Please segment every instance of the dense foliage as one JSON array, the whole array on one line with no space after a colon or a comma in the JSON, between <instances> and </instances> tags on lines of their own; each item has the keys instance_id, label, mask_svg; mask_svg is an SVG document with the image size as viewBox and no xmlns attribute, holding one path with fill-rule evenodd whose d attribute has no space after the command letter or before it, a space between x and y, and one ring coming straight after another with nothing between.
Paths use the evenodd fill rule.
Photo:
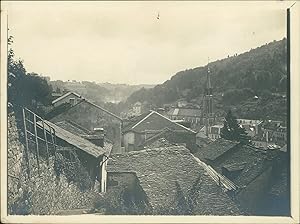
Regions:
<instances>
[{"instance_id":1,"label":"dense foliage","mask_svg":"<svg viewBox=\"0 0 300 224\"><path fill-rule=\"evenodd\" d=\"M35 73L27 73L23 61L19 59L15 59L15 55L13 50L11 47L8 53L8 101L13 105L23 107L27 107L35 111L37 110L38 104L47 105L51 104L51 97L52 89L44 78L39 75ZM13 44L13 39L11 36L8 41L9 45Z\"/></svg>"},{"instance_id":2,"label":"dense foliage","mask_svg":"<svg viewBox=\"0 0 300 224\"><path fill-rule=\"evenodd\" d=\"M244 53L213 62L209 64L212 85L215 97L215 105L224 112L229 108L236 107L235 113L239 116L261 118L266 118L265 110L269 112L268 116L274 119L284 119L286 116L286 101L285 97L287 92L287 66L286 39L275 41ZM171 103L181 98L185 98L187 100L201 105L206 82L207 66L204 66L179 72L162 84L158 85L151 89L141 89L133 93L127 100L130 105L138 101L142 102L147 101L157 106L161 106L167 103ZM239 106L242 102L250 106L253 107L249 110ZM259 105L266 101L269 103L264 105L264 112ZM253 99L256 95L258 98L253 104ZM252 110L254 106L254 113Z\"/></svg>"},{"instance_id":3,"label":"dense foliage","mask_svg":"<svg viewBox=\"0 0 300 224\"><path fill-rule=\"evenodd\" d=\"M105 103L117 103L126 100L128 96L130 96L134 92L144 87L149 88L154 86L152 85L132 85L122 84L100 83L85 81L79 82L74 80L65 82L66 81L57 80L55 81L50 81L50 83L55 92L61 93L64 92L73 91L94 102L99 105Z\"/></svg>"},{"instance_id":4,"label":"dense foliage","mask_svg":"<svg viewBox=\"0 0 300 224\"><path fill-rule=\"evenodd\" d=\"M75 152L71 151L67 151L70 153L69 158L68 158L60 153L56 153L56 159L54 165L54 169L57 176L58 178L61 174L65 176L69 182L73 182L82 191L90 189L92 185L92 182L88 173L81 163L78 157Z\"/></svg>"},{"instance_id":5,"label":"dense foliage","mask_svg":"<svg viewBox=\"0 0 300 224\"><path fill-rule=\"evenodd\" d=\"M241 142L244 141L248 140L246 131L245 130L245 129L238 124L237 120L230 110L229 110L226 116L225 117L224 125L222 129L221 130L221 137L228 140Z\"/></svg>"}]
</instances>

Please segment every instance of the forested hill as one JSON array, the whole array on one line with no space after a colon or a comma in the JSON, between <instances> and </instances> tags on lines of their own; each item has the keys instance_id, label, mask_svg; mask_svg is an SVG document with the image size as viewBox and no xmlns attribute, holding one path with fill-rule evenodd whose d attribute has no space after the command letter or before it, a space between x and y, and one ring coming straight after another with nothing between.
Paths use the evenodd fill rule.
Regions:
<instances>
[{"instance_id":1,"label":"forested hill","mask_svg":"<svg viewBox=\"0 0 300 224\"><path fill-rule=\"evenodd\" d=\"M287 70L286 65L286 39L272 42L238 55L228 56L227 58L209 63L212 84L218 103L222 104L224 109L225 106L235 105L253 98L256 95L260 97L267 96L269 97L277 95L284 96L286 93ZM199 103L205 88L207 70L207 66L203 66L178 72L173 77L162 84L150 89L141 89L135 92L128 98L127 102L131 104L137 101L147 101L157 106L161 106L166 103L171 103L181 98L185 98L186 100ZM221 94L222 99L218 98Z\"/></svg>"}]
</instances>

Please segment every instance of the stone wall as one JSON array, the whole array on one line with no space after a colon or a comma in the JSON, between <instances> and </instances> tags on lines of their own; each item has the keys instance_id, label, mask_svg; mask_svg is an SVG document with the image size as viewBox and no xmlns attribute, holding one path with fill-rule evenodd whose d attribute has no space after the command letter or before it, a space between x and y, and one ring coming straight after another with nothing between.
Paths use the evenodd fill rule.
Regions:
<instances>
[{"instance_id":1,"label":"stone wall","mask_svg":"<svg viewBox=\"0 0 300 224\"><path fill-rule=\"evenodd\" d=\"M75 183L69 182L64 175L60 175L60 178L57 178L54 169L54 156L50 157L49 165L43 160L40 161L40 173L34 163L36 157L30 152L30 161L32 161L30 168L30 178L28 178L26 170L27 168L24 156L24 145L20 142L20 138L14 113L8 115L8 213L11 214L25 215L29 214L42 215L56 214L63 210L80 209L87 209L92 208L95 201L98 200L102 200L102 195L93 190L89 190L83 191L79 189ZM19 122L23 122L21 118Z\"/></svg>"},{"instance_id":2,"label":"stone wall","mask_svg":"<svg viewBox=\"0 0 300 224\"><path fill-rule=\"evenodd\" d=\"M8 144L7 153L8 171L7 169L8 175L8 207L12 207L10 206L21 197L20 181L21 177L21 172L25 172L22 169L23 155L24 148L23 144L20 143L19 139L19 135L16 121L14 113L10 113L8 116L8 121L7 125L8 129L8 133L7 144Z\"/></svg>"}]
</instances>

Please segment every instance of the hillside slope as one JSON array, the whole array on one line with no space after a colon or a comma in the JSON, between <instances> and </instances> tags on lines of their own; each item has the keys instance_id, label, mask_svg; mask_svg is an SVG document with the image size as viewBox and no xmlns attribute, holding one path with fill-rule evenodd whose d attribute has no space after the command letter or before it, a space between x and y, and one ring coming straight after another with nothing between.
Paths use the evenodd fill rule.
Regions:
<instances>
[{"instance_id":1,"label":"hillside slope","mask_svg":"<svg viewBox=\"0 0 300 224\"><path fill-rule=\"evenodd\" d=\"M214 90L216 108L223 112L230 108L235 110L238 116L257 118L264 118L283 119L286 114L286 101L285 97L287 91L286 87L287 75L286 38L282 40L272 42L244 53L213 62L209 63L212 85ZM150 89L141 89L133 93L126 101L130 104L139 101L147 101L157 106L161 106L166 103L171 103L181 98L185 98L188 101L201 105L206 82L207 66L203 66L178 72L173 77L162 84ZM259 105L263 105L265 110L272 106L269 115L264 115L261 110L263 108ZM253 96L259 96L258 100L253 101Z\"/></svg>"}]
</instances>

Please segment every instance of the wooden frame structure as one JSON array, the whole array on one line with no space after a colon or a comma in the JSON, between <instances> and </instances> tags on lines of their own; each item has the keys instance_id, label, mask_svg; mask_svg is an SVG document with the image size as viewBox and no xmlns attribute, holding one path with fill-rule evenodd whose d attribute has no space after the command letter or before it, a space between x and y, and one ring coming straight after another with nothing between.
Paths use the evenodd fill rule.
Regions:
<instances>
[{"instance_id":1,"label":"wooden frame structure","mask_svg":"<svg viewBox=\"0 0 300 224\"><path fill-rule=\"evenodd\" d=\"M32 143L34 144L37 166L39 174L40 172L40 155L43 149L41 146L43 144L45 145L46 153L46 161L49 166L49 158L51 152L56 153L56 140L55 129L53 128L39 116L27 108L23 108L23 113L24 131L26 147L25 149L25 153L27 165L27 171L29 179L30 177L30 172L31 162L29 154L30 149L29 144Z\"/></svg>"}]
</instances>

